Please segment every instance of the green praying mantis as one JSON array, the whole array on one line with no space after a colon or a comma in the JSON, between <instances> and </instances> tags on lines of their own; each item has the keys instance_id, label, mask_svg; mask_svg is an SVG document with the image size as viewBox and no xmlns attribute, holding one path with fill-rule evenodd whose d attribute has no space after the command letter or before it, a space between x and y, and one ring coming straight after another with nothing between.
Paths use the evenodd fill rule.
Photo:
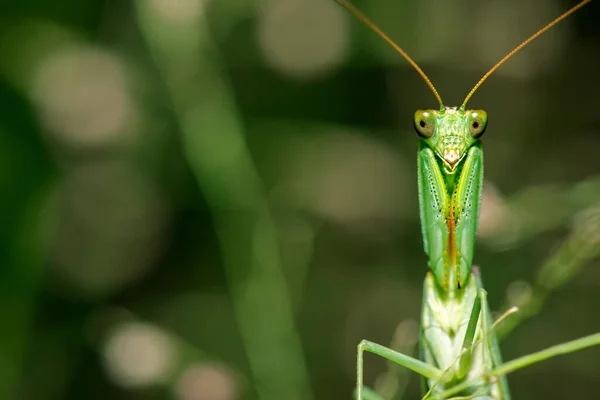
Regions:
<instances>
[{"instance_id":1,"label":"green praying mantis","mask_svg":"<svg viewBox=\"0 0 600 400\"><path fill-rule=\"evenodd\" d=\"M447 107L429 79L411 57L353 5L344 0L336 0L401 54L426 82L439 102L440 109L417 110L414 115L414 126L420 138L418 149L418 189L422 235L429 268L424 284L420 334L420 360L364 339L358 346L356 394L357 399L381 399L377 394L363 385L363 353L367 351L381 356L421 375L424 399L471 399L510 400L510 394L505 374L552 357L600 344L600 333L565 343L503 363L494 329L505 318L517 310L512 308L493 323L478 268L472 267L483 180L483 152L480 139L487 128L487 115L484 110L466 110L467 102L487 78L517 52L552 27L591 1L583 0L527 39L504 57L486 73L468 94L460 107Z\"/></svg>"}]
</instances>

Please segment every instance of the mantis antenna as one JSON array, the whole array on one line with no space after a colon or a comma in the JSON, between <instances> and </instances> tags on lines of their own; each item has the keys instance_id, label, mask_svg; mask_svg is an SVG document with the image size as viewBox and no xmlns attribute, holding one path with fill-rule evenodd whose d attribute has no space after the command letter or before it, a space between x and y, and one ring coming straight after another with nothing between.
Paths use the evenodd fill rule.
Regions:
<instances>
[{"instance_id":1,"label":"mantis antenna","mask_svg":"<svg viewBox=\"0 0 600 400\"><path fill-rule=\"evenodd\" d=\"M389 44L399 53L400 53L425 81L430 88L442 108L445 107L439 94L428 77L410 56L364 14L353 5L345 0L334 0L350 12Z\"/></svg>"},{"instance_id":2,"label":"mantis antenna","mask_svg":"<svg viewBox=\"0 0 600 400\"><path fill-rule=\"evenodd\" d=\"M410 56L374 23L365 15L353 5L345 0L334 0L346 9L394 48L397 52L401 54L425 81L430 88L442 108L444 107L443 102L439 94L428 77ZM460 108L465 109L467 102L489 76L519 51L548 30L591 1L592 0L583 0L539 30L519 45L505 56L488 71L476 84L467 95Z\"/></svg>"},{"instance_id":3,"label":"mantis antenna","mask_svg":"<svg viewBox=\"0 0 600 400\"><path fill-rule=\"evenodd\" d=\"M514 55L524 47L540 36L545 32L591 1L592 0L583 0L539 30L519 45L505 56L497 63L482 77L468 94L462 104L460 108L464 109L468 101L476 91L484 82L489 76Z\"/></svg>"}]
</instances>

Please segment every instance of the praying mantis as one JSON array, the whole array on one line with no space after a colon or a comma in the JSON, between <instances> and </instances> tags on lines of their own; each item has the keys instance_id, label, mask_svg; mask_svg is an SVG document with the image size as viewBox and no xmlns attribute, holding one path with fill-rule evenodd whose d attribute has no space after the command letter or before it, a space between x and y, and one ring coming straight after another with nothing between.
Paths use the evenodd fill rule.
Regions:
<instances>
[{"instance_id":1,"label":"praying mantis","mask_svg":"<svg viewBox=\"0 0 600 400\"><path fill-rule=\"evenodd\" d=\"M469 110L465 107L475 92L490 75L522 48L592 0L583 0L534 34L506 55L484 75L468 94L460 107L447 107L429 79L411 57L359 10L345 0L335 0L365 24L401 54L426 82L440 105L439 109L417 110L414 115L414 127L420 139L418 147L418 194L423 241L429 269L424 284L419 346L420 360L363 339L357 349L356 398L381 399L377 394L363 385L363 352L372 352L415 372L423 377L423 399L445 399L510 400L510 394L505 374L552 357L600 344L600 333L565 343L503 363L494 328L517 309L510 309L493 323L479 271L473 267L475 236L478 221L483 181L483 151L480 139L487 127L487 113L480 109Z\"/></svg>"}]
</instances>

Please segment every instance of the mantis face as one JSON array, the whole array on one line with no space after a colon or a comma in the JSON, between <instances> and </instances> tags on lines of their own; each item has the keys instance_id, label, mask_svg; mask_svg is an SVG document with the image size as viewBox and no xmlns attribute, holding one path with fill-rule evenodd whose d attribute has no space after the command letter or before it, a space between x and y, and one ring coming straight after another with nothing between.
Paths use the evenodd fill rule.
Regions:
<instances>
[{"instance_id":1,"label":"mantis face","mask_svg":"<svg viewBox=\"0 0 600 400\"><path fill-rule=\"evenodd\" d=\"M469 148L483 135L487 125L487 113L482 110L464 110L454 107L444 107L439 111L430 109L416 111L414 117L414 124L417 132L443 163L446 174L454 174L458 166L467 153Z\"/></svg>"}]
</instances>

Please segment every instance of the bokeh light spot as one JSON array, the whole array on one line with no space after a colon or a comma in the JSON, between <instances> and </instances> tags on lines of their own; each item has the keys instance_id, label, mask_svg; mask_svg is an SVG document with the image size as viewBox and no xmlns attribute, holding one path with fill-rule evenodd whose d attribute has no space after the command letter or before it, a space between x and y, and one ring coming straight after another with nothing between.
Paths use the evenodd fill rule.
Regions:
<instances>
[{"instance_id":1,"label":"bokeh light spot","mask_svg":"<svg viewBox=\"0 0 600 400\"><path fill-rule=\"evenodd\" d=\"M332 1L308 0L301 1L289 0L278 0L267 3L258 25L258 36L259 44L267 63L282 74L296 78L312 78L316 76L321 76L333 70L343 62L349 51L349 27L348 16L343 9Z\"/></svg>"},{"instance_id":2,"label":"bokeh light spot","mask_svg":"<svg viewBox=\"0 0 600 400\"><path fill-rule=\"evenodd\" d=\"M238 385L232 371L222 365L205 363L207 364L196 364L189 367L181 376L176 385L176 395L179 400L232 400L238 398Z\"/></svg>"},{"instance_id":3,"label":"bokeh light spot","mask_svg":"<svg viewBox=\"0 0 600 400\"><path fill-rule=\"evenodd\" d=\"M164 230L168 215L162 197L149 179L142 172L125 162L97 162L75 167L67 172L63 182L58 188L59 207L57 228L51 244L54 264L54 276L63 285L62 289L86 297L103 296L124 288L128 284L144 276L155 261L162 247Z\"/></svg>"},{"instance_id":4,"label":"bokeh light spot","mask_svg":"<svg viewBox=\"0 0 600 400\"><path fill-rule=\"evenodd\" d=\"M69 45L56 50L41 61L35 70L30 91L33 99L39 109L42 122L50 134L64 144L74 147L93 147L120 143L134 131L137 115L132 98L130 97L125 69L121 61L115 56L105 51L84 45Z\"/></svg>"},{"instance_id":5,"label":"bokeh light spot","mask_svg":"<svg viewBox=\"0 0 600 400\"><path fill-rule=\"evenodd\" d=\"M198 18L198 17L204 9L209 1L207 0L147 0L153 11L165 18L173 22L185 22L192 21Z\"/></svg>"},{"instance_id":6,"label":"bokeh light spot","mask_svg":"<svg viewBox=\"0 0 600 400\"><path fill-rule=\"evenodd\" d=\"M108 336L104 349L105 368L115 383L125 387L140 387L162 382L170 377L177 359L173 341L167 334L156 326L135 322L120 325Z\"/></svg>"},{"instance_id":7,"label":"bokeh light spot","mask_svg":"<svg viewBox=\"0 0 600 400\"><path fill-rule=\"evenodd\" d=\"M350 229L369 233L369 239L376 239L380 229L385 228L383 232L402 217L401 205L410 200L403 189L409 187L406 174L409 169L404 164L402 159L383 144L362 135L336 131L324 131L317 142L305 142L302 148L296 148L290 180L299 202L323 218Z\"/></svg>"}]
</instances>

